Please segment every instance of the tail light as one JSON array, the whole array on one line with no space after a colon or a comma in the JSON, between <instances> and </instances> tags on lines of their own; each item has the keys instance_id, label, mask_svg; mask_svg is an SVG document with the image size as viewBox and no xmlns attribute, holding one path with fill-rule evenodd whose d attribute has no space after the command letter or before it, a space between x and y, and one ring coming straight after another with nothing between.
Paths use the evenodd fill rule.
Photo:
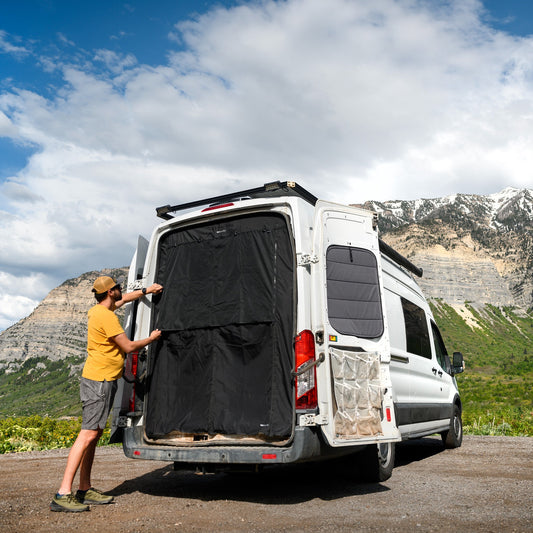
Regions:
<instances>
[{"instance_id":1,"label":"tail light","mask_svg":"<svg viewBox=\"0 0 533 533\"><path fill-rule=\"evenodd\" d=\"M137 376L138 364L138 360L139 352L135 351L128 354L126 360L126 366L124 376L126 380L132 383L132 393L129 402L129 411L134 413L135 409L135 380Z\"/></svg>"},{"instance_id":2,"label":"tail light","mask_svg":"<svg viewBox=\"0 0 533 533\"><path fill-rule=\"evenodd\" d=\"M316 370L316 365L311 366L308 370L304 370L304 365L307 365L315 360L315 343L313 333L309 330L305 330L296 336L295 345L296 373L296 409L313 409L317 407Z\"/></svg>"}]
</instances>

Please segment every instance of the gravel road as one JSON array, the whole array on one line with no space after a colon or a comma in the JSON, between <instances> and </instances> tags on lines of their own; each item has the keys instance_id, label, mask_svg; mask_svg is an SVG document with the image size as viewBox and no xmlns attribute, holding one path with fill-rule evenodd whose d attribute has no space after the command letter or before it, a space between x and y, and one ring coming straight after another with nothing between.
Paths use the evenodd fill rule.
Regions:
<instances>
[{"instance_id":1,"label":"gravel road","mask_svg":"<svg viewBox=\"0 0 533 533\"><path fill-rule=\"evenodd\" d=\"M98 448L92 477L95 486L115 496L116 503L105 506L93 506L89 513L50 513L48 506L62 476L68 450L60 450L0 455L0 532L56 532L60 531L153 532L173 531L248 532L380 531L491 532L533 532L533 438L465 436L462 448L444 451L439 438L426 438L398 445L395 469L391 479L383 484L360 484L347 464L296 465L272 468L259 474L221 474L201 476L188 472L174 472L170 463L126 459L118 447Z\"/></svg>"}]
</instances>

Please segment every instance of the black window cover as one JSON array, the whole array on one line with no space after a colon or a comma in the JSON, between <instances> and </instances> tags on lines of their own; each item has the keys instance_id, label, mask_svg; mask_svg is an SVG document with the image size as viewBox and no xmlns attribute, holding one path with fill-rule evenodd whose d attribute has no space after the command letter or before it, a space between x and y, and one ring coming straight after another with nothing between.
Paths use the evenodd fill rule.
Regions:
<instances>
[{"instance_id":1,"label":"black window cover","mask_svg":"<svg viewBox=\"0 0 533 533\"><path fill-rule=\"evenodd\" d=\"M408 352L427 358L432 359L429 335L426 316L424 310L408 300L401 298L406 330L406 340L407 344L406 348Z\"/></svg>"},{"instance_id":2,"label":"black window cover","mask_svg":"<svg viewBox=\"0 0 533 533\"><path fill-rule=\"evenodd\" d=\"M377 338L383 334L383 318L376 257L371 251L364 249L335 245L329 247L326 254L328 315L330 323L339 333L364 338Z\"/></svg>"},{"instance_id":3,"label":"black window cover","mask_svg":"<svg viewBox=\"0 0 533 533\"><path fill-rule=\"evenodd\" d=\"M290 373L293 365L293 277L294 255L285 218L275 214L260 214L222 220L216 223L180 229L167 234L160 241L156 281L165 287L161 297L154 302L154 326L165 332L152 351L145 429L148 436L156 438L172 432L241 435L263 435L267 437L288 437L292 432L293 393Z\"/></svg>"}]
</instances>

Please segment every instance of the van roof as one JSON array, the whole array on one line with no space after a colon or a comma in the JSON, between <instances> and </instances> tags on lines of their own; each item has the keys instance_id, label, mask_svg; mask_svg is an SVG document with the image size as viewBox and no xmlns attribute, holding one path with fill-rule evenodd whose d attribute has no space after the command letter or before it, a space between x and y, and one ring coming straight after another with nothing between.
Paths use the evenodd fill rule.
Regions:
<instances>
[{"instance_id":1,"label":"van roof","mask_svg":"<svg viewBox=\"0 0 533 533\"><path fill-rule=\"evenodd\" d=\"M287 181L283 182L278 181L265 184L263 186L236 192L172 206L167 205L156 208L157 216L165 220L169 220L173 218L172 213L179 211L204 205L214 205L235 200L258 198L267 198L287 196L296 196L302 198L314 206L318 200L314 195L293 181Z\"/></svg>"}]
</instances>

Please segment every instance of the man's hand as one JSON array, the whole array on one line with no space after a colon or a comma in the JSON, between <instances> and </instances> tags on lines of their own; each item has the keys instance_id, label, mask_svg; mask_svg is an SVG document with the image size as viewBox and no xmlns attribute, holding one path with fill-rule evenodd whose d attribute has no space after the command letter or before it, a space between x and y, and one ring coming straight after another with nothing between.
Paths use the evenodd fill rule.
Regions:
<instances>
[{"instance_id":1,"label":"man's hand","mask_svg":"<svg viewBox=\"0 0 533 533\"><path fill-rule=\"evenodd\" d=\"M155 283L146 289L146 293L149 294L158 294L162 292L163 288L160 284Z\"/></svg>"},{"instance_id":2,"label":"man's hand","mask_svg":"<svg viewBox=\"0 0 533 533\"><path fill-rule=\"evenodd\" d=\"M149 337L151 341L152 342L156 340L161 337L162 333L161 330L157 329L153 330L155 331L152 331Z\"/></svg>"},{"instance_id":3,"label":"man's hand","mask_svg":"<svg viewBox=\"0 0 533 533\"><path fill-rule=\"evenodd\" d=\"M144 339L133 341L130 340L125 333L123 333L111 338L119 347L124 353L128 353L134 351L139 350L161 337L162 332L158 329L153 330L150 335L150 336Z\"/></svg>"}]
</instances>

